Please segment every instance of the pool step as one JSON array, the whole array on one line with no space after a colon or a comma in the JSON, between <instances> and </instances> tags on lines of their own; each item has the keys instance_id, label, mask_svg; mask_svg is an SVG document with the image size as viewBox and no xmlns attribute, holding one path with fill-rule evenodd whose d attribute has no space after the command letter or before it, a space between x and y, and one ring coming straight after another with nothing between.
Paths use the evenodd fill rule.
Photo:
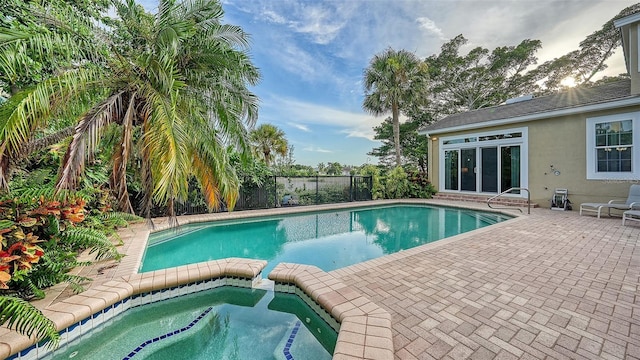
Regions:
<instances>
[{"instance_id":1,"label":"pool step","mask_svg":"<svg viewBox=\"0 0 640 360\"><path fill-rule=\"evenodd\" d=\"M486 203L490 196L476 195L463 194L443 193L438 193L433 196L433 199L439 200L456 201L474 202L481 203ZM498 204L508 206L523 207L527 207L527 200L522 198L505 197L501 197L492 201L492 204ZM535 203L531 203L531 207L535 209L539 205Z\"/></svg>"},{"instance_id":2,"label":"pool step","mask_svg":"<svg viewBox=\"0 0 640 360\"><path fill-rule=\"evenodd\" d=\"M274 291L275 283L273 280L262 278L263 279L259 280L255 283L254 283L252 287L256 289L260 289L270 291Z\"/></svg>"}]
</instances>

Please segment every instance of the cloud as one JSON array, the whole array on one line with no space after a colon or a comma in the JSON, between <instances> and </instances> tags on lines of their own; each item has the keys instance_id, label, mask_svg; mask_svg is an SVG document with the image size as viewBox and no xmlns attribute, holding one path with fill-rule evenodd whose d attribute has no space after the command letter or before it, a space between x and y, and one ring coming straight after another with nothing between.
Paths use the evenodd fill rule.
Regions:
<instances>
[{"instance_id":1,"label":"cloud","mask_svg":"<svg viewBox=\"0 0 640 360\"><path fill-rule=\"evenodd\" d=\"M333 153L333 151L325 149L318 147L313 146L309 146L302 149L304 151L322 153Z\"/></svg>"},{"instance_id":2,"label":"cloud","mask_svg":"<svg viewBox=\"0 0 640 360\"><path fill-rule=\"evenodd\" d=\"M279 97L273 97L264 102L262 109L261 117L264 121L277 123L277 119L270 119L268 114L281 112L282 109L286 109L287 116L296 120L295 124L312 125L320 125L324 127L332 127L337 128L338 133L347 135L345 137L359 137L374 141L375 134L373 127L377 126L384 120L385 116L375 117L359 112L353 112L337 109L333 107L316 104L291 98Z\"/></svg>"},{"instance_id":3,"label":"cloud","mask_svg":"<svg viewBox=\"0 0 640 360\"><path fill-rule=\"evenodd\" d=\"M288 22L287 21L284 17L272 10L263 10L262 14L266 20L272 23L279 24L285 24Z\"/></svg>"},{"instance_id":4,"label":"cloud","mask_svg":"<svg viewBox=\"0 0 640 360\"><path fill-rule=\"evenodd\" d=\"M301 79L310 82L317 81L324 78L322 74L330 73L330 71L322 61L318 61L318 57L314 57L307 51L298 46L292 42L281 42L279 47L268 49L272 61L288 72L294 74Z\"/></svg>"},{"instance_id":5,"label":"cloud","mask_svg":"<svg viewBox=\"0 0 640 360\"><path fill-rule=\"evenodd\" d=\"M297 123L289 122L287 124L292 127L296 128L305 132L309 132L311 131L307 125Z\"/></svg>"},{"instance_id":6,"label":"cloud","mask_svg":"<svg viewBox=\"0 0 640 360\"><path fill-rule=\"evenodd\" d=\"M419 24L419 28L427 31L427 32L435 34L438 38L443 40L447 40L445 36L444 35L443 30L436 25L435 22L427 17L420 17L415 20Z\"/></svg>"},{"instance_id":7,"label":"cloud","mask_svg":"<svg viewBox=\"0 0 640 360\"><path fill-rule=\"evenodd\" d=\"M293 15L297 17L289 22L289 26L296 32L305 34L311 37L312 41L317 44L325 45L334 40L337 35L346 23L343 19L337 17L335 11L320 4L314 4L308 3L299 7L304 10L294 12Z\"/></svg>"},{"instance_id":8,"label":"cloud","mask_svg":"<svg viewBox=\"0 0 640 360\"><path fill-rule=\"evenodd\" d=\"M264 21L272 24L283 25L295 33L304 35L313 43L322 45L326 45L333 41L343 28L348 25L352 13L349 9L355 6L338 2L315 3L304 1L297 1L293 0L285 1L272 1L255 1L250 4L241 4L235 5L244 12L251 13L256 21ZM229 1L225 5L232 5Z\"/></svg>"}]
</instances>

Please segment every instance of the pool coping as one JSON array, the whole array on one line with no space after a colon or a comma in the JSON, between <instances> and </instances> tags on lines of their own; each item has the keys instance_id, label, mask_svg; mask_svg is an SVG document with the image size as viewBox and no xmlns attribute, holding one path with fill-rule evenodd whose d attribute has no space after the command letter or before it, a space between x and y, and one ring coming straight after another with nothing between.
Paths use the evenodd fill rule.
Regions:
<instances>
[{"instance_id":1,"label":"pool coping","mask_svg":"<svg viewBox=\"0 0 640 360\"><path fill-rule=\"evenodd\" d=\"M306 265L281 263L269 273L269 278L277 283L295 285L334 317L341 325L333 359L392 359L394 355L391 326L391 317L388 312L341 282L331 274L340 275L365 269L419 252L430 246L440 246L501 224L471 231L435 242L340 269L327 273L315 267ZM128 297L147 292L151 292L223 276L251 277L253 285L267 261L231 258L188 265L137 274L150 233L171 228L167 218L155 218L152 230L145 226L133 226L134 240L125 248L127 257L115 266L112 280L102 282L81 293L44 307L43 314L53 320L59 332L93 314L99 312ZM432 205L479 210L477 204L458 205L420 199L381 200L299 207L290 207L249 211L185 216L179 218L180 225L210 221L294 214L310 212L408 204ZM10 357L35 345L36 355L38 347L34 339L2 328L0 344L0 356ZM513 212L482 210L517 217ZM20 357L32 359L37 357Z\"/></svg>"}]
</instances>

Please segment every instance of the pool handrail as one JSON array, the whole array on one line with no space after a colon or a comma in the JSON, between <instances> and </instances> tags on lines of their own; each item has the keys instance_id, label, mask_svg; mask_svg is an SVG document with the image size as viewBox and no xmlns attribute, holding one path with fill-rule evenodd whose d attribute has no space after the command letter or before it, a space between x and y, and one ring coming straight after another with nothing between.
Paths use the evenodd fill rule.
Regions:
<instances>
[{"instance_id":1,"label":"pool handrail","mask_svg":"<svg viewBox=\"0 0 640 360\"><path fill-rule=\"evenodd\" d=\"M513 187L500 193L487 199L487 206L492 209L513 209L513 207L499 207L499 208L491 206L491 201L501 196L516 190L521 191L526 191L527 193L527 213L530 214L531 203L530 198L530 190L527 188L515 187ZM518 207L515 208L522 213L522 209Z\"/></svg>"}]
</instances>

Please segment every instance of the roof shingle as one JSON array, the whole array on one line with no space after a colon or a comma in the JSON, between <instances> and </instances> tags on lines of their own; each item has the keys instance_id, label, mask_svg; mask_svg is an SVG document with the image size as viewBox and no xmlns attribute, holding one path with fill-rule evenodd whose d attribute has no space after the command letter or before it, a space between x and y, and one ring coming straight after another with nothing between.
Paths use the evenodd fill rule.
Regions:
<instances>
[{"instance_id":1,"label":"roof shingle","mask_svg":"<svg viewBox=\"0 0 640 360\"><path fill-rule=\"evenodd\" d=\"M428 132L430 131L474 124L496 120L501 120L542 113L620 100L626 98L638 97L630 94L630 79L625 79L598 86L587 88L577 88L554 94L514 103L495 106L451 115L423 128L422 131Z\"/></svg>"}]
</instances>

